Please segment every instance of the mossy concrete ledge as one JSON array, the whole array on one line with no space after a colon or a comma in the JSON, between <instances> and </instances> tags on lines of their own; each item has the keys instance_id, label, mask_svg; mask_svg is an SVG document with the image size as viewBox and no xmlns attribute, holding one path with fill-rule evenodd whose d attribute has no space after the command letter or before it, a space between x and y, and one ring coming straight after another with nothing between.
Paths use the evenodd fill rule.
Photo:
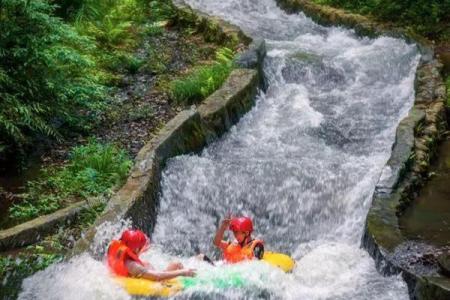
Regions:
<instances>
[{"instance_id":1,"label":"mossy concrete ledge","mask_svg":"<svg viewBox=\"0 0 450 300\"><path fill-rule=\"evenodd\" d=\"M104 253L107 245L92 241L101 239L103 225L118 222L123 219L131 219L133 225L149 233L152 231L156 217L156 211L160 189L161 172L167 160L178 155L198 152L207 144L222 134L234 124L253 106L254 100L258 87L258 71L250 69L235 69L221 88L211 95L198 107L193 106L189 109L182 111L164 126L156 136L141 149L136 158L134 166L126 183L110 200L104 212L76 244L72 252L68 257L90 250L92 254L99 257Z\"/></svg>"},{"instance_id":2,"label":"mossy concrete ledge","mask_svg":"<svg viewBox=\"0 0 450 300\"><path fill-rule=\"evenodd\" d=\"M339 25L352 28L361 35L368 35L381 34L390 27L385 24L379 24L362 15L351 13L341 9L335 8L325 5L319 5L311 1L305 0L276 0L276 1L280 7L289 13L295 13L302 11L316 22L326 26L334 26Z\"/></svg>"},{"instance_id":3,"label":"mossy concrete ledge","mask_svg":"<svg viewBox=\"0 0 450 300\"><path fill-rule=\"evenodd\" d=\"M76 203L50 214L42 216L7 229L0 230L0 251L4 251L29 245L38 241L44 236L55 232L61 224L69 223L75 219L83 209L90 205L85 201L80 202Z\"/></svg>"},{"instance_id":4,"label":"mossy concrete ledge","mask_svg":"<svg viewBox=\"0 0 450 300\"><path fill-rule=\"evenodd\" d=\"M161 173L167 160L175 156L199 151L209 143L220 136L239 120L241 116L252 108L258 88L265 88L262 66L266 51L264 40L253 40L243 33L240 28L218 18L210 16L192 8L181 0L174 0L173 4L176 12L175 23L192 26L208 40L234 49L238 48L246 50L238 54L234 64L239 68L233 70L223 86L206 99L197 107L192 107L181 112L175 117L148 143L141 149L136 158L134 167L126 183L110 200L104 212L76 243L73 249L66 257L68 258L89 250L93 256L100 257L104 254L108 241L100 237L107 233L103 231L104 225L116 223L124 219L130 219L134 226L142 229L148 233L152 231L155 222L160 188Z\"/></svg>"},{"instance_id":5,"label":"mossy concrete ledge","mask_svg":"<svg viewBox=\"0 0 450 300\"><path fill-rule=\"evenodd\" d=\"M417 254L409 250L412 241L402 235L399 225L399 218L407 207L413 202L418 192L427 179L427 171L436 150L436 146L446 128L447 123L444 104L446 97L444 85L440 72L442 66L436 59L428 61L422 61L417 70L415 86L416 93L414 106L407 117L401 121L397 129L395 142L393 146L391 156L383 170L374 192L370 209L367 218L362 244L374 258L380 272L387 275L401 273L407 284L411 299L450 299L450 278L436 272L431 275L423 273L419 267L411 265L410 260Z\"/></svg>"},{"instance_id":6,"label":"mossy concrete ledge","mask_svg":"<svg viewBox=\"0 0 450 300\"><path fill-rule=\"evenodd\" d=\"M266 54L266 48L264 39L253 39L246 35L239 27L221 19L207 14L191 7L183 0L174 0L172 3L176 14L174 18L174 23L183 26L190 26L194 28L203 35L206 40L232 49L236 49L240 51L237 56L234 62L238 67L258 70L260 87L265 91L266 83L263 74L263 60Z\"/></svg>"},{"instance_id":7,"label":"mossy concrete ledge","mask_svg":"<svg viewBox=\"0 0 450 300\"><path fill-rule=\"evenodd\" d=\"M191 26L197 29L197 31L203 35L207 41L214 42L230 48L234 48L241 43L247 45L251 43L252 39L243 33L241 29L238 27L217 17L211 16L191 7L182 0L174 0L172 2L176 11L175 22L179 24Z\"/></svg>"},{"instance_id":8,"label":"mossy concrete ledge","mask_svg":"<svg viewBox=\"0 0 450 300\"><path fill-rule=\"evenodd\" d=\"M238 121L239 117L251 108L257 87L264 89L265 85L262 67L266 51L264 40L252 40L237 27L219 19L192 9L182 1L176 1L174 8L176 12L175 21L181 24L193 26L209 40L227 46L241 50L234 62L239 69L233 71L224 86L208 98L197 108L183 111L167 124L153 140L143 147L137 156L134 168L125 185L112 198L103 215L96 224L132 217L135 225L150 231L152 222L148 222L149 216L154 217L156 206L154 205L159 189L160 171L166 159L180 154L198 151L208 142L219 136L231 126ZM78 216L83 209L92 206L91 202L98 203L96 198L88 201L83 201L8 229L0 230L0 251L4 251L34 243L55 232L62 224L69 223ZM88 247L95 231L90 230L76 245L73 253L77 253Z\"/></svg>"},{"instance_id":9,"label":"mossy concrete ledge","mask_svg":"<svg viewBox=\"0 0 450 300\"><path fill-rule=\"evenodd\" d=\"M320 5L310 0L275 0L281 8L290 13L295 13L302 11L316 22L326 26L342 26L347 28L354 29L356 33L360 35L372 37L384 35L400 38L403 38L411 42L420 42L420 46L425 46L425 48L420 51L428 53L428 57L431 58L432 52L427 48L431 47L431 43L424 38L413 33L405 29L395 26L395 24L386 22L379 22L369 17L354 13L349 12L345 10L325 5Z\"/></svg>"},{"instance_id":10,"label":"mossy concrete ledge","mask_svg":"<svg viewBox=\"0 0 450 300\"><path fill-rule=\"evenodd\" d=\"M382 35L403 38L410 42L416 43L422 55L416 74L415 87L416 94L414 105L407 117L400 122L396 132L396 139L392 149L391 156L383 170L373 195L371 205L366 222L362 245L373 257L380 272L387 275L401 273L408 286L410 299L450 299L450 278L437 273L431 276L421 274L420 270L410 267L406 258L409 254L408 246L410 241L402 235L399 225L399 217L412 202L416 196L417 192L426 180L428 167L436 149L437 144L447 124L444 104L446 99L445 87L441 74L442 65L435 57L432 44L422 37L416 36L406 30L397 27L393 24L377 22L367 17L312 2L307 0L276 0L280 7L291 13L302 11L317 22L324 25L338 25L353 29L358 34L374 37Z\"/></svg>"}]
</instances>

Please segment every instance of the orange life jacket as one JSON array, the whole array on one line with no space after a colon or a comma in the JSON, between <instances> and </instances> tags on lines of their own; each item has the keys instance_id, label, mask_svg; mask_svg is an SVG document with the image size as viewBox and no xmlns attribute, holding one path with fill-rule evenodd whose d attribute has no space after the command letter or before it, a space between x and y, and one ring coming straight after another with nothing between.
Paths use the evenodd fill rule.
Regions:
<instances>
[{"instance_id":1,"label":"orange life jacket","mask_svg":"<svg viewBox=\"0 0 450 300\"><path fill-rule=\"evenodd\" d=\"M223 255L226 262L231 263L236 263L245 260L252 260L254 257L254 248L258 245L262 245L265 243L261 240L259 240L255 239L249 243L243 246L243 247L237 243L231 243L224 249L223 250Z\"/></svg>"},{"instance_id":2,"label":"orange life jacket","mask_svg":"<svg viewBox=\"0 0 450 300\"><path fill-rule=\"evenodd\" d=\"M121 276L129 276L129 272L125 262L128 259L135 261L144 266L144 264L132 250L120 240L113 240L110 245L108 249L107 258L108 264L114 274Z\"/></svg>"}]
</instances>

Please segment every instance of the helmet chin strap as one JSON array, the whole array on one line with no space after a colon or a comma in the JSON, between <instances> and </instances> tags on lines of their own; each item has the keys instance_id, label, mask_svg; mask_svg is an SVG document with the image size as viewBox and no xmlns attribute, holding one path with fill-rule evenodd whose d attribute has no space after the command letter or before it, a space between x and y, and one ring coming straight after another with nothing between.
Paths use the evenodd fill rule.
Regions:
<instances>
[{"instance_id":1,"label":"helmet chin strap","mask_svg":"<svg viewBox=\"0 0 450 300\"><path fill-rule=\"evenodd\" d=\"M245 237L243 241L241 242L243 243L239 243L241 247L242 247L246 245L251 242L250 236L251 238L251 233L248 233Z\"/></svg>"}]
</instances>

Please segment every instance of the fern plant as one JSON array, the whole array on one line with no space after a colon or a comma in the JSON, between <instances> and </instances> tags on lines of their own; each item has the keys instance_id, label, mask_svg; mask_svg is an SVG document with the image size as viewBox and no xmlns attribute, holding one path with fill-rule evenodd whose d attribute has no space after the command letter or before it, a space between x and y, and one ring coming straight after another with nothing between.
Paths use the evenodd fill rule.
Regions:
<instances>
[{"instance_id":1,"label":"fern plant","mask_svg":"<svg viewBox=\"0 0 450 300\"><path fill-rule=\"evenodd\" d=\"M70 154L68 165L61 168L50 168L42 170L42 175L39 180L29 182L27 186L27 191L24 195L25 200L15 205L10 208L10 216L13 220L20 221L27 220L40 215L50 213L60 208L68 198L78 198L85 199L92 196L106 195L114 185L120 184L127 176L132 164L132 161L125 152L110 144L101 144L94 140L90 140L88 144L81 146L74 147Z\"/></svg>"},{"instance_id":2,"label":"fern plant","mask_svg":"<svg viewBox=\"0 0 450 300\"><path fill-rule=\"evenodd\" d=\"M78 35L71 27L52 15L54 8L48 1L40 0L23 1L19 0L3 0L0 12L0 85L1 108L0 113L0 144L4 145L3 150L21 148L31 141L33 137L39 134L59 138L59 132L57 128L60 124L77 125L82 123L90 115L82 112L97 106L105 96L105 92L95 75L95 63L85 54L94 47L91 41Z\"/></svg>"},{"instance_id":3,"label":"fern plant","mask_svg":"<svg viewBox=\"0 0 450 300\"><path fill-rule=\"evenodd\" d=\"M234 52L230 49L226 48L222 48L216 51L216 56L215 60L212 64L195 68L193 71L183 78L173 81L170 86L170 90L171 98L176 102L189 104L200 101L207 97L221 86L228 76L233 68L233 62Z\"/></svg>"}]
</instances>

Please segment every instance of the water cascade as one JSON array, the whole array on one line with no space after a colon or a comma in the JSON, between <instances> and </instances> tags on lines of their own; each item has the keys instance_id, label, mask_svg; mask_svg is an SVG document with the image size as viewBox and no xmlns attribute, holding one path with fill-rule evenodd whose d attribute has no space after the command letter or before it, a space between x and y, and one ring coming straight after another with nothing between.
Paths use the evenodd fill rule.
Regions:
<instances>
[{"instance_id":1,"label":"water cascade","mask_svg":"<svg viewBox=\"0 0 450 300\"><path fill-rule=\"evenodd\" d=\"M219 140L211 144L200 155L185 155L171 159L163 173L159 212L152 239L154 247L144 257L162 265L174 256L202 272L219 275L223 272L239 272L248 283L248 288L222 290L206 287L180 294L182 299L196 295L229 298L318 299L408 299L407 287L400 277L383 277L377 273L374 262L360 246L365 220L375 185L390 154L397 125L411 107L414 99L414 76L419 57L416 47L398 39L382 37L376 39L362 38L343 28L319 26L302 14L288 15L277 7L274 0L187 0L190 5L209 14L218 16L241 27L251 37L265 39L267 48L264 70L269 86L266 92L258 94L255 107L235 126ZM202 252L219 259L219 254L212 245L212 239L221 218L229 213L253 216L257 236L264 238L267 249L288 253L297 260L297 268L289 275L258 262L214 268L193 259L181 259ZM86 254L68 262L58 264L25 280L20 298L73 299L88 298L121 299L129 297L109 281L104 265ZM117 234L125 225L116 224L104 231Z\"/></svg>"}]
</instances>

